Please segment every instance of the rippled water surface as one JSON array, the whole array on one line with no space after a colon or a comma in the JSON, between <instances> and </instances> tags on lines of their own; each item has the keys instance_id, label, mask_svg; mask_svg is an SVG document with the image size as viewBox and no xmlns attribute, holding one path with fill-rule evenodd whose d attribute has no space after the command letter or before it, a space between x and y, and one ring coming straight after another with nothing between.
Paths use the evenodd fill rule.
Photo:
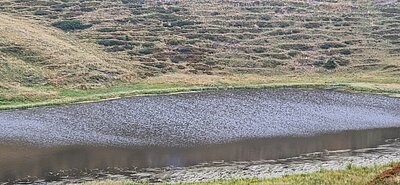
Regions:
<instances>
[{"instance_id":1,"label":"rippled water surface","mask_svg":"<svg viewBox=\"0 0 400 185\"><path fill-rule=\"evenodd\" d=\"M171 166L188 166L211 161L242 161L286 158L317 151L366 148L383 144L386 139L400 138L400 99L376 95L342 93L324 90L278 89L267 90L243 90L210 92L150 97L141 97L96 103L26 110L0 112L0 182L32 176L50 180L57 180L58 176L96 176L96 169L107 169L111 172L114 167L137 169ZM49 175L49 172L60 172L60 175Z\"/></svg>"}]
</instances>

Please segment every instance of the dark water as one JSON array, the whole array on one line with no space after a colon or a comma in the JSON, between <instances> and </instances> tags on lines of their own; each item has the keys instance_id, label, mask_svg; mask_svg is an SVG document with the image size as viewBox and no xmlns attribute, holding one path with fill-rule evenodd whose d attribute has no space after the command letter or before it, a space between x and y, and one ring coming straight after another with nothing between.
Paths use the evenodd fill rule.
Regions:
<instances>
[{"instance_id":1,"label":"dark water","mask_svg":"<svg viewBox=\"0 0 400 185\"><path fill-rule=\"evenodd\" d=\"M6 112L0 112L0 142L6 140L30 143L43 146L74 145L86 144L90 145L125 146L145 146L149 145L170 146L184 146L230 142L246 138L260 138L282 136L303 136L321 133L349 130L396 127L400 127L400 98L393 98L377 95L343 93L325 90L283 89L267 89L263 90L241 90L219 91L174 95L146 97L140 97L96 103L72 105L66 106Z\"/></svg>"},{"instance_id":2,"label":"dark water","mask_svg":"<svg viewBox=\"0 0 400 185\"><path fill-rule=\"evenodd\" d=\"M211 161L241 161L274 159L291 157L312 152L326 150L355 149L378 146L388 139L400 137L400 99L376 95L344 93L325 90L285 89L268 89L264 90L247 90L221 91L150 97L140 97L96 103L72 105L37 109L0 112L0 182L32 176L55 181L60 176L78 177L85 176L95 176L99 168L111 172L113 167L128 168L149 168L171 166L188 166Z\"/></svg>"},{"instance_id":3,"label":"dark water","mask_svg":"<svg viewBox=\"0 0 400 185\"><path fill-rule=\"evenodd\" d=\"M31 176L49 180L58 180L54 175L50 175L49 172L60 173L59 176L70 176L70 178L79 178L82 176L88 176L95 177L100 172L96 169L102 170L102 173L113 173L112 168L117 167L138 170L142 168L152 168L173 166L178 167L190 166L206 162L217 161L223 161L227 162L238 161L251 161L275 159L294 157L303 154L321 151L330 150L357 149L375 147L381 144L385 144L386 140L391 139L400 138L400 128L388 128L384 129L377 129L339 132L306 137L282 137L250 139L224 144L193 146L195 147L109 147L75 146L51 147L44 148L31 146L5 145L0 145L0 181L10 181Z\"/></svg>"}]
</instances>

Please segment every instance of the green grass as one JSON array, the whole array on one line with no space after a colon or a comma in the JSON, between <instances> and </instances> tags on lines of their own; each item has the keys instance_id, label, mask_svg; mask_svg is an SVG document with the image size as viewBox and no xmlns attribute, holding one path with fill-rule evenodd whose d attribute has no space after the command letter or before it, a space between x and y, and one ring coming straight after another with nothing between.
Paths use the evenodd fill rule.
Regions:
<instances>
[{"instance_id":1,"label":"green grass","mask_svg":"<svg viewBox=\"0 0 400 185\"><path fill-rule=\"evenodd\" d=\"M356 86L349 83L282 83L260 84L242 84L199 86L187 85L165 84L151 84L140 83L136 84L120 85L107 88L81 89L65 89L67 88L56 89L50 86L30 86L30 88L40 91L57 91L56 95L52 95L46 98L38 98L26 96L20 96L7 99L0 96L0 110L21 109L45 106L51 106L75 103L96 102L127 97L142 96L183 93L193 92L210 91L234 89L253 89L276 88L315 88L336 90L343 91L367 93L382 94L397 96L400 94L400 90L394 89L379 89L370 87Z\"/></svg>"},{"instance_id":2,"label":"green grass","mask_svg":"<svg viewBox=\"0 0 400 185\"><path fill-rule=\"evenodd\" d=\"M387 165L376 165L372 167L356 167L352 165L348 165L347 169L341 170L321 170L317 172L306 174L288 175L281 177L277 178L261 179L242 179L220 180L198 183L178 183L178 185L226 185L230 184L239 185L302 185L366 185L379 175L382 171L391 167L395 164L394 163ZM104 181L100 182L89 182L84 185L104 185L108 184L113 185L125 185L142 184L146 184L146 182L141 183L137 183L130 181Z\"/></svg>"}]
</instances>

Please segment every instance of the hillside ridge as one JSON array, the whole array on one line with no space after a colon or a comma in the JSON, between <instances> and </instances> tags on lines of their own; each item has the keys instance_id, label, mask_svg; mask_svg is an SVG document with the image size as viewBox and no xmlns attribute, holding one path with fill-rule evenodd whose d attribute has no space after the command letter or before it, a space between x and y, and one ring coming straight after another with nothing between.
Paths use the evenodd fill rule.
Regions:
<instances>
[{"instance_id":1,"label":"hillside ridge","mask_svg":"<svg viewBox=\"0 0 400 185\"><path fill-rule=\"evenodd\" d=\"M306 1L290 0L260 0L256 1L234 0L183 0L165 1L131 0L105 1L89 0L37 0L31 1L5 0L0 2L0 97L4 99L20 98L19 94L23 92L43 92L49 100L48 94L61 94L62 89L79 90L102 88L111 88L122 85L137 84L169 86L216 86L279 83L358 83L380 85L387 87L398 87L400 71L400 2L391 0L310 0Z\"/></svg>"}]
</instances>

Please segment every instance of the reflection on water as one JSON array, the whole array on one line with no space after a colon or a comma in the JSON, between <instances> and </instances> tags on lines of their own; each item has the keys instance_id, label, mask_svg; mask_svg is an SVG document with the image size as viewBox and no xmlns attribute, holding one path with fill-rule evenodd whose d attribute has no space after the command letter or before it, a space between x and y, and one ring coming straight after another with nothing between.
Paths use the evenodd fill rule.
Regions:
<instances>
[{"instance_id":1,"label":"reflection on water","mask_svg":"<svg viewBox=\"0 0 400 185\"><path fill-rule=\"evenodd\" d=\"M77 146L64 146L48 148L43 148L31 146L24 146L12 144L0 145L0 181L4 181L21 178L28 176L35 176L42 177L51 172L73 169L105 169L111 167L135 167L140 168L174 166L188 166L211 161L242 161L275 159L292 157L307 153L328 150L355 149L374 147L380 144L384 144L386 139L400 138L400 128L388 128L386 129L378 129L358 131L349 131L306 137L285 137L254 139L247 139L232 143L213 145L208 145L185 148L145 147L131 147L127 148L109 147Z\"/></svg>"}]
</instances>

